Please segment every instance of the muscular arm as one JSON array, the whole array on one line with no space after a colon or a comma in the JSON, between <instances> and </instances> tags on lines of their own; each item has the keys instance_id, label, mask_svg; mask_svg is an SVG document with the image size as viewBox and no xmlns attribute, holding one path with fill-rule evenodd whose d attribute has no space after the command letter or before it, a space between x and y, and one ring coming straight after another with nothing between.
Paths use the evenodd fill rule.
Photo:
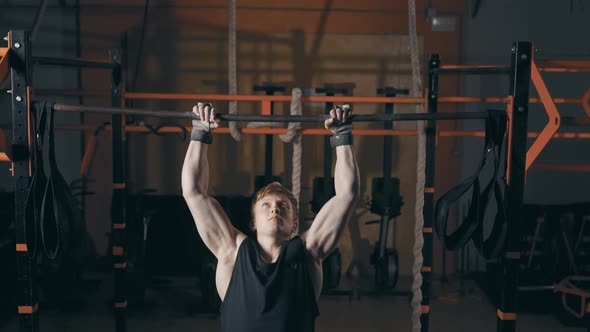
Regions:
<instances>
[{"instance_id":1,"label":"muscular arm","mask_svg":"<svg viewBox=\"0 0 590 332\"><path fill-rule=\"evenodd\" d=\"M307 249L314 258L321 260L325 258L336 246L347 222L350 218L355 208L359 195L359 176L358 169L352 146L348 145L336 147L336 151L337 159L335 169L335 196L330 199L321 209L307 232L301 235L304 241Z\"/></svg>"},{"instance_id":2,"label":"muscular arm","mask_svg":"<svg viewBox=\"0 0 590 332\"><path fill-rule=\"evenodd\" d=\"M207 155L208 145L200 142L191 141L186 154L183 166L181 179L183 195L191 212L199 234L206 245L218 259L225 257L235 252L238 242L246 236L240 232L232 225L227 216L217 201L207 193L209 177L209 165Z\"/></svg>"}]
</instances>

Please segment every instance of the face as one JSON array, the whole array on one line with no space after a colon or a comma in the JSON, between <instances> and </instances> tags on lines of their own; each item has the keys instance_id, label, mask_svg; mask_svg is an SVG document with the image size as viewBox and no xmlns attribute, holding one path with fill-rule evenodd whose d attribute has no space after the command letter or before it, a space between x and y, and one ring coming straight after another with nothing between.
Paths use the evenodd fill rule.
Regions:
<instances>
[{"instance_id":1,"label":"face","mask_svg":"<svg viewBox=\"0 0 590 332\"><path fill-rule=\"evenodd\" d=\"M256 202L254 209L254 229L260 236L261 234L274 236L289 237L292 233L296 232L297 227L297 223L295 219L295 214L292 206L288 198L280 194L270 194Z\"/></svg>"}]
</instances>

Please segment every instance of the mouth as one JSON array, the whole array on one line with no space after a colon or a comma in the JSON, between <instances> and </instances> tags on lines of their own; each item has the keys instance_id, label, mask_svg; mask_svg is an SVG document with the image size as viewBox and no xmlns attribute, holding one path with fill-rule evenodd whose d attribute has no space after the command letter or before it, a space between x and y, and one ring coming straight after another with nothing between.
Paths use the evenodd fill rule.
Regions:
<instances>
[{"instance_id":1,"label":"mouth","mask_svg":"<svg viewBox=\"0 0 590 332\"><path fill-rule=\"evenodd\" d=\"M273 216L268 219L269 221L273 221L274 220L278 222L282 222L282 218L280 216L274 215L276 216Z\"/></svg>"}]
</instances>

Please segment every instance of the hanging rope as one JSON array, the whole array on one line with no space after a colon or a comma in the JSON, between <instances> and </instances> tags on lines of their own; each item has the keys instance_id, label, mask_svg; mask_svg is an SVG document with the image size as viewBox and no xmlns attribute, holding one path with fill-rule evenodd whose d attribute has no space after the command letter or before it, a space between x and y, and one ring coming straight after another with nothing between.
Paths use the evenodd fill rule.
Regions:
<instances>
[{"instance_id":1,"label":"hanging rope","mask_svg":"<svg viewBox=\"0 0 590 332\"><path fill-rule=\"evenodd\" d=\"M302 136L297 134L297 130L301 128L301 122L290 122L288 126L288 134L280 135L280 139L287 143L293 143L292 172L292 192L297 201L297 209L299 209L300 203L301 182L302 160ZM302 92L300 89L296 88L292 90L292 97L290 109L290 115L302 115L302 101L301 103Z\"/></svg>"},{"instance_id":2,"label":"hanging rope","mask_svg":"<svg viewBox=\"0 0 590 332\"><path fill-rule=\"evenodd\" d=\"M32 28L32 30L30 39L34 41L36 39L39 29L41 23L45 15L46 11L49 1L47 0L41 0L41 3L38 10L37 10Z\"/></svg>"},{"instance_id":3,"label":"hanging rope","mask_svg":"<svg viewBox=\"0 0 590 332\"><path fill-rule=\"evenodd\" d=\"M137 82L139 75L140 67L141 69L142 56L144 52L144 48L145 36L147 28L148 22L149 4L149 0L145 0L144 7L142 27L140 35L139 44L137 54L135 61L135 67L133 73L133 77L132 82L127 91L132 91L137 90Z\"/></svg>"},{"instance_id":4,"label":"hanging rope","mask_svg":"<svg viewBox=\"0 0 590 332\"><path fill-rule=\"evenodd\" d=\"M290 115L302 115L302 101L301 103L302 91L298 88L294 88L292 91L292 98L290 108ZM291 143L296 138L297 134L297 130L301 128L301 122L290 122L288 125L288 133L283 135L279 135L280 139L287 143Z\"/></svg>"},{"instance_id":5,"label":"hanging rope","mask_svg":"<svg viewBox=\"0 0 590 332\"><path fill-rule=\"evenodd\" d=\"M416 192L415 217L415 225L414 232L415 240L413 250L414 260L412 270L413 278L412 289L413 295L411 303L412 307L412 332L418 332L422 329L420 319L422 312L421 301L422 303L422 294L421 290L422 282L422 277L421 270L423 263L423 258L422 251L424 243L423 232L424 218L423 213L424 199L426 140L423 121L417 121L418 141L417 173ZM411 96L420 97L422 90L419 56L419 51L416 24L416 11L415 0L408 0L409 10L409 34L412 76ZM416 104L416 113L423 113L422 104Z\"/></svg>"},{"instance_id":6,"label":"hanging rope","mask_svg":"<svg viewBox=\"0 0 590 332\"><path fill-rule=\"evenodd\" d=\"M228 36L228 65L229 95L237 95L237 77L236 46L236 0L229 0L229 20L228 27L229 25ZM244 136L237 127L237 123L232 121L229 125L231 135L236 141L240 141ZM229 101L229 114L237 114L237 101Z\"/></svg>"}]
</instances>

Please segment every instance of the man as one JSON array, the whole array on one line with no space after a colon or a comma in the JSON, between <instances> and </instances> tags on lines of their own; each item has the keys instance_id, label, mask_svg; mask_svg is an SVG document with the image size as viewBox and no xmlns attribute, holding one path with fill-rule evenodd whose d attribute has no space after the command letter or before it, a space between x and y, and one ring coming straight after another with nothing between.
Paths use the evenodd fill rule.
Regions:
<instances>
[{"instance_id":1,"label":"man","mask_svg":"<svg viewBox=\"0 0 590 332\"><path fill-rule=\"evenodd\" d=\"M359 195L359 175L352 145L352 126L349 120L351 112L348 104L331 110L329 119L323 125L334 133L330 140L336 150L337 160L335 168L335 196L327 202L317 215L309 230L299 236L295 236L298 224L297 203L291 192L278 183L272 183L263 188L256 194L252 207L252 227L256 237L249 238L234 227L217 201L208 195L209 166L207 156L208 144L212 142L210 130L219 127L212 105L199 103L192 110L202 119L194 121L190 144L185 159L182 172L182 185L183 195L194 218L199 235L218 260L216 275L216 283L218 294L223 302L221 312L221 328L223 332L251 331L302 332L313 331L315 319L318 315L317 302L322 286L322 261L336 246L344 228L354 209Z\"/></svg>"}]
</instances>

